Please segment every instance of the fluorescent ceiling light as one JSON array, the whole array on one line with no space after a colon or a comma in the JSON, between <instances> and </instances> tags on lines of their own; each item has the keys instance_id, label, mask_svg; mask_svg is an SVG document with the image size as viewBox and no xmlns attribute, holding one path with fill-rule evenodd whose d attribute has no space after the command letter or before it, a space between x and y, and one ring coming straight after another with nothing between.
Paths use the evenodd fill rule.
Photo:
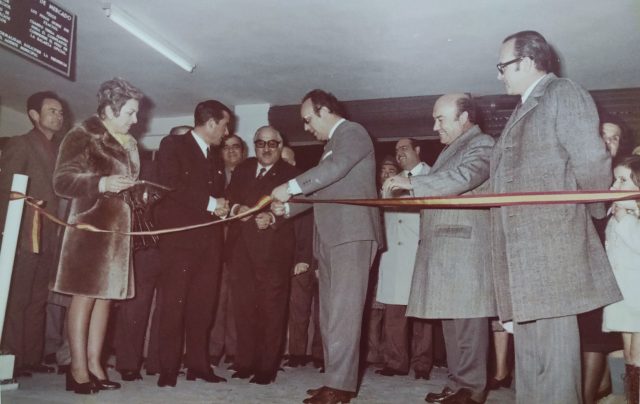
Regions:
<instances>
[{"instance_id":1,"label":"fluorescent ceiling light","mask_svg":"<svg viewBox=\"0 0 640 404\"><path fill-rule=\"evenodd\" d=\"M106 16L136 37L169 59L188 72L193 72L197 65L181 54L178 49L145 27L138 21L123 10L106 2L103 6Z\"/></svg>"}]
</instances>

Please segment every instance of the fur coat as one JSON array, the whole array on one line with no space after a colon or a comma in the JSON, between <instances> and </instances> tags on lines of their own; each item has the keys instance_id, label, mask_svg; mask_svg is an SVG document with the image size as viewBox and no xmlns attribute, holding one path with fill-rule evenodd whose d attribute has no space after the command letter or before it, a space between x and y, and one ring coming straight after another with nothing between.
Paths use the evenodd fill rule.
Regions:
<instances>
[{"instance_id":1,"label":"fur coat","mask_svg":"<svg viewBox=\"0 0 640 404\"><path fill-rule=\"evenodd\" d=\"M99 192L99 182L102 177L113 175L126 175L137 179L140 168L139 155L133 137L125 149L108 131L96 115L69 131L65 137L60 148L53 179L54 190L61 197L72 198L68 222L72 223L83 222L103 229L125 231L131 230L131 209L119 195ZM95 233L67 227L64 234L58 269L52 289L57 292L106 299L124 299L134 297L134 286L132 260L131 237L109 233Z\"/></svg>"}]
</instances>

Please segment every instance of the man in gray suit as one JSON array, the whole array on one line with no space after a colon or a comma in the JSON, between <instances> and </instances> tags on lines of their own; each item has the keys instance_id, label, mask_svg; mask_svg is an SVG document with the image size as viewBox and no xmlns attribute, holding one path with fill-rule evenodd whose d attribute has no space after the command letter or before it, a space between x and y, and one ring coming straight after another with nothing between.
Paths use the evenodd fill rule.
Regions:
<instances>
[{"instance_id":1,"label":"man in gray suit","mask_svg":"<svg viewBox=\"0 0 640 404\"><path fill-rule=\"evenodd\" d=\"M486 372L488 349L488 317L495 315L495 310L490 263L490 251L485 244L489 237L489 211L474 209L424 209L421 213L420 243L418 249L406 316L442 319L449 372L447 383L441 393L428 393L426 402L461 403L483 402L485 397ZM470 194L482 192L489 176L489 158L495 141L491 136L484 134L476 124L474 102L468 94L447 94L437 100L433 108L434 130L438 132L442 143L446 145L428 174L409 178L393 177L385 183L385 190L412 189L416 197Z\"/></svg>"},{"instance_id":2,"label":"man in gray suit","mask_svg":"<svg viewBox=\"0 0 640 404\"><path fill-rule=\"evenodd\" d=\"M493 272L499 316L502 321L513 320L516 356L516 397L518 403L581 403L580 345L576 315L619 300L621 296L591 218L605 216L604 204L597 204L506 206L491 209ZM612 181L610 159L598 132L598 115L593 101L589 93L569 79L559 78L550 72L553 52L543 36L533 31L524 31L508 36L503 42L499 53L498 78L504 82L508 94L521 96L521 103L511 115L491 156L491 189L494 193L569 191L607 189Z\"/></svg>"},{"instance_id":3,"label":"man in gray suit","mask_svg":"<svg viewBox=\"0 0 640 404\"><path fill-rule=\"evenodd\" d=\"M370 269L381 238L380 217L377 208L325 203L314 205L314 253L319 262L320 324L323 340L325 367L325 382L323 387L307 391L312 396L305 399L305 403L325 404L347 402L354 396L357 388L361 326ZM364 198L377 198L375 179L375 161L373 145L369 135L361 125L344 119L341 106L333 95L321 90L313 90L303 97L301 112L305 130L309 131L319 140L327 142L321 159L317 165L294 179L275 188L271 194L276 201L287 202L292 195L303 194L319 199ZM273 204L274 213L282 215L286 206L281 204ZM305 207L291 203L290 214L296 214Z\"/></svg>"},{"instance_id":4,"label":"man in gray suit","mask_svg":"<svg viewBox=\"0 0 640 404\"><path fill-rule=\"evenodd\" d=\"M34 211L26 208L22 223L7 306L6 321L2 342L5 349L15 355L15 376L30 376L32 372L49 373L55 370L41 363L44 345L45 315L48 293L48 282L55 269L56 256L58 245L58 226L47 220L42 221L40 252L33 252L31 236ZM32 94L27 101L27 113L34 127L31 131L23 135L10 138L2 153L0 166L0 226L4 224L13 174L23 174L29 177L28 195L45 202L44 209L57 217L60 200L53 191L52 177L59 145L63 135L61 131L64 119L63 105L59 97L53 92L46 91Z\"/></svg>"}]
</instances>

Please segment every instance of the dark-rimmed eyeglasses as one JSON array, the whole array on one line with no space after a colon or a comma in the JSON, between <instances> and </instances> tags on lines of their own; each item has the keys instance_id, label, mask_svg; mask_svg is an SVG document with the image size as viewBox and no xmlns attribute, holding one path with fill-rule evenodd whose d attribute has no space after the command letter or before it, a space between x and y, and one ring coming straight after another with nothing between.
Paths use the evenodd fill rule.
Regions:
<instances>
[{"instance_id":1,"label":"dark-rimmed eyeglasses","mask_svg":"<svg viewBox=\"0 0 640 404\"><path fill-rule=\"evenodd\" d=\"M504 71L507 66L511 64L520 62L521 61L526 57L524 56L522 56L508 61L507 62L499 63L496 66L500 74L504 74Z\"/></svg>"},{"instance_id":2,"label":"dark-rimmed eyeglasses","mask_svg":"<svg viewBox=\"0 0 640 404\"><path fill-rule=\"evenodd\" d=\"M254 144L256 148L264 148L267 146L270 148L276 148L280 145L280 141L274 140L265 141L263 140L255 140Z\"/></svg>"}]
</instances>

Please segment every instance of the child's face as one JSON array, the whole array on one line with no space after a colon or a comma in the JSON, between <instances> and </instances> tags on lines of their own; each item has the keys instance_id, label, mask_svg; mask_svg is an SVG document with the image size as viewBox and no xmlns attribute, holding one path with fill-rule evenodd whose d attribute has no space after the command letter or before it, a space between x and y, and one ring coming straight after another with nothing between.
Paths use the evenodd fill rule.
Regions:
<instances>
[{"instance_id":1,"label":"child's face","mask_svg":"<svg viewBox=\"0 0 640 404\"><path fill-rule=\"evenodd\" d=\"M631 178L631 170L627 167L621 166L617 166L614 170L614 182L610 189L612 190L627 191L636 191L640 190L640 188L635 184Z\"/></svg>"}]
</instances>

